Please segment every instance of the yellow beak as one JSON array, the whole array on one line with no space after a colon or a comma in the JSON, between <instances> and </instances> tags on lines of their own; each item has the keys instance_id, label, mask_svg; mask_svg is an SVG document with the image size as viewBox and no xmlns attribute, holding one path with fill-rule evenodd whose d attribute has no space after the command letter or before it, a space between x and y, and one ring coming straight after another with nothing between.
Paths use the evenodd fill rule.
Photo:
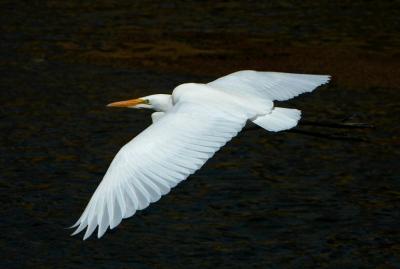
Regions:
<instances>
[{"instance_id":1,"label":"yellow beak","mask_svg":"<svg viewBox=\"0 0 400 269\"><path fill-rule=\"evenodd\" d=\"M106 106L110 107L131 107L140 104L147 103L147 100L139 98L137 99L132 99L123 101L115 102L111 103Z\"/></svg>"}]
</instances>

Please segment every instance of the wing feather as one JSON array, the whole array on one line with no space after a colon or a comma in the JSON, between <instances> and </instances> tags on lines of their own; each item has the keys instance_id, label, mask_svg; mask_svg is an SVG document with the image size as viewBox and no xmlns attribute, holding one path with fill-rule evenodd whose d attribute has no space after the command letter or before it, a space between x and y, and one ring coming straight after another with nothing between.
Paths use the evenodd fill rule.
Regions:
<instances>
[{"instance_id":1,"label":"wing feather","mask_svg":"<svg viewBox=\"0 0 400 269\"><path fill-rule=\"evenodd\" d=\"M261 72L249 70L242 70L220 78L207 84L213 87L224 92L238 95L244 97L256 99L260 98L266 100L275 100L282 101L290 99L300 94L313 91L317 87L328 82L330 79L330 75L316 75L300 74L271 72Z\"/></svg>"},{"instance_id":2,"label":"wing feather","mask_svg":"<svg viewBox=\"0 0 400 269\"><path fill-rule=\"evenodd\" d=\"M200 168L222 146L241 130L249 118L254 117L253 113L239 108L235 111L230 111L226 108L181 102L177 104L169 111L140 134L123 147L116 155L99 186L93 195L81 217L73 227L79 226L73 234L79 233L86 228L84 239L88 238L98 226L97 236L102 237L108 228L112 229L118 225L122 219L134 215L136 211L146 208L149 204L154 202L167 193L180 182Z\"/></svg>"}]
</instances>

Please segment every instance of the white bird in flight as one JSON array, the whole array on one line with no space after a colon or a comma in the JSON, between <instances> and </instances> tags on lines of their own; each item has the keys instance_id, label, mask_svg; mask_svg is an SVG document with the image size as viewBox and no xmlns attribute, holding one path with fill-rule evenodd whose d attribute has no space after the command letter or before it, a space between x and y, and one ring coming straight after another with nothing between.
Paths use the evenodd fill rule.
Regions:
<instances>
[{"instance_id":1,"label":"white bird in flight","mask_svg":"<svg viewBox=\"0 0 400 269\"><path fill-rule=\"evenodd\" d=\"M249 120L268 131L277 132L295 127L301 116L301 110L274 107L273 100L282 101L290 99L300 94L313 91L317 87L330 81L330 75L316 75L253 71L247 70L233 73L206 84L194 83L187 83L177 86L171 94L158 94L125 101L110 103L110 107L145 108L156 110L151 116L153 123L128 143L122 147L113 160L104 177L78 221L71 228L77 227L72 236L87 228L83 240L88 238L98 226L97 237L102 237L108 228L113 229L125 218L133 216L137 210L145 209L149 204L157 201L179 183L195 172L223 146L241 131Z\"/></svg>"}]
</instances>

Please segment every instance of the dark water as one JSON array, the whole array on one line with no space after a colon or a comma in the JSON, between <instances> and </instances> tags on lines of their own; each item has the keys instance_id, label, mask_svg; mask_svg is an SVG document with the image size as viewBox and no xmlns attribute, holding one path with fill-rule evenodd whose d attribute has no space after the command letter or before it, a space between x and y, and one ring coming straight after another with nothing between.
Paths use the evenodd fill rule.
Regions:
<instances>
[{"instance_id":1,"label":"dark water","mask_svg":"<svg viewBox=\"0 0 400 269\"><path fill-rule=\"evenodd\" d=\"M0 268L352 268L400 268L400 197L399 164L400 38L399 1L319 1L278 1L241 3L237 1L165 3L161 1L46 1L1 1L0 82L1 110L0 185ZM150 112L107 109L104 105L112 101L158 93L168 93L178 84L189 81L204 82L238 69L250 69L333 74L333 82L312 94L303 96L285 105L302 109L305 120L338 121L347 117L377 126L373 130L327 129L299 125L298 129L361 137L369 141L331 140L292 133L273 134L260 131L244 132L225 147L198 172L148 209L127 220L100 240L94 239L83 242L80 237L69 237L71 230L64 229L78 218L113 157L120 147L150 124Z\"/></svg>"}]
</instances>

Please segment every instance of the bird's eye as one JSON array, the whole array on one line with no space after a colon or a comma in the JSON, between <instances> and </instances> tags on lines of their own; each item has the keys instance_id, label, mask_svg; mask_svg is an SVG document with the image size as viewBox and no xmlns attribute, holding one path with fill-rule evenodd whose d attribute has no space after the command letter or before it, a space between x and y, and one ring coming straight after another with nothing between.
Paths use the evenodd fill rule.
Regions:
<instances>
[{"instance_id":1,"label":"bird's eye","mask_svg":"<svg viewBox=\"0 0 400 269\"><path fill-rule=\"evenodd\" d=\"M142 103L146 104L150 104L150 103L149 99L144 99L144 102Z\"/></svg>"}]
</instances>

